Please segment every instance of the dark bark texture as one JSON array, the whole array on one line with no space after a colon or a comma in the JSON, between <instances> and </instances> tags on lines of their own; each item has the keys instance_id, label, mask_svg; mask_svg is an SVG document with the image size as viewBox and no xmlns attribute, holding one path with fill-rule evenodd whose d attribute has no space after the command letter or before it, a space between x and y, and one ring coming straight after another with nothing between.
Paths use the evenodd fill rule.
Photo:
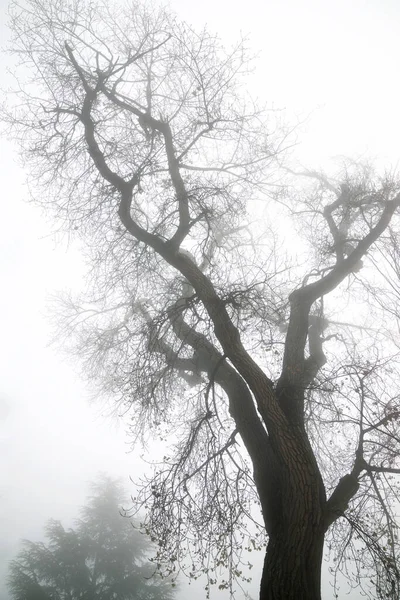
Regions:
<instances>
[{"instance_id":1,"label":"dark bark texture","mask_svg":"<svg viewBox=\"0 0 400 600\"><path fill-rule=\"evenodd\" d=\"M307 599L316 600L320 599L320 579L322 555L324 539L324 523L323 518L325 502L323 486L318 470L312 460L307 464L300 461L288 468L282 465L276 472L274 480L266 471L256 479L260 497L266 497L264 505L268 506L269 515L265 520L269 537L261 583L260 600Z\"/></svg>"}]
</instances>

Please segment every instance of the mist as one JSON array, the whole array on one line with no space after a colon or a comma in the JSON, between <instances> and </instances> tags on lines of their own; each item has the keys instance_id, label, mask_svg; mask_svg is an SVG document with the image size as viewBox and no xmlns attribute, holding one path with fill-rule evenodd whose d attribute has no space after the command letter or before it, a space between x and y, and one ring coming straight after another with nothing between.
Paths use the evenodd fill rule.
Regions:
<instances>
[{"instance_id":1,"label":"mist","mask_svg":"<svg viewBox=\"0 0 400 600\"><path fill-rule=\"evenodd\" d=\"M88 485L102 472L121 479L130 494L136 493L132 481L146 470L140 447L132 448L132 441L127 434L127 423L111 403L96 397L96 387L80 377L78 360L63 353L54 341L53 313L54 298L60 290L80 291L85 279L85 265L78 246L56 232L53 224L35 207L29 203L26 175L12 144L4 138L0 140L0 179L2 186L2 216L0 220L0 268L2 292L0 296L1 343L0 426L1 481L0 486L0 600L9 600L5 585L8 563L17 554L22 537L36 542L43 539L43 527L49 518L60 519L65 527L71 527L88 493ZM373 158L379 163L396 166L399 158L398 135L400 128L397 32L400 22L400 5L395 1L369 2L285 1L234 3L224 0L218 3L208 0L195 4L176 0L170 3L178 15L197 26L205 23L229 42L242 33L249 34L254 53L259 53L251 83L257 95L270 101L272 107L286 112L298 124L298 146L293 150L303 163L312 168L325 168L338 155ZM189 584L182 578L177 598L186 598L189 592L194 600L205 599L204 583ZM253 581L246 589L253 598L257 598L263 557L261 553L254 558ZM6 42L6 0L0 0L1 39ZM5 72L10 59L3 53L0 62L7 88L13 77ZM334 598L327 575L323 585L323 600ZM212 590L211 598L225 600L229 594ZM352 600L362 597L352 592Z\"/></svg>"}]
</instances>

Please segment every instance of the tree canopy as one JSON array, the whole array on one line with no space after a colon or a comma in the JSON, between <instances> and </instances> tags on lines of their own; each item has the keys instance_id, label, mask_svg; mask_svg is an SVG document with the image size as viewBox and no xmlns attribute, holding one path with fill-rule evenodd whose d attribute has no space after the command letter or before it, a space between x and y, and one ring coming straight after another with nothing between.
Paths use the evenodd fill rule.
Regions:
<instances>
[{"instance_id":1,"label":"tree canopy","mask_svg":"<svg viewBox=\"0 0 400 600\"><path fill-rule=\"evenodd\" d=\"M35 542L24 540L22 549L10 564L8 585L11 595L16 600L79 600L93 598L100 600L172 600L175 592L171 582L152 577L155 569L149 558L152 548L150 541L133 527L130 520L121 515L121 502L124 497L123 491L118 482L105 477L92 486L92 495L83 509L75 528L65 529L59 520L50 520L45 528L46 542Z\"/></svg>"},{"instance_id":2,"label":"tree canopy","mask_svg":"<svg viewBox=\"0 0 400 600\"><path fill-rule=\"evenodd\" d=\"M73 351L82 358L83 370L129 419L129 430L144 443L162 440L167 451L143 484L134 502L148 510L144 528L159 541L159 565L170 560L170 572L207 573L210 584L217 582L218 566L227 565L230 575L218 585L232 588L233 580L248 577L239 561L249 523L256 520L254 506L260 506L261 518L248 543L250 548L267 546L260 599L318 600L324 540L333 557L336 571L347 572L351 583L380 598L399 597L398 538L399 404L399 181L395 172L376 173L372 167L344 161L334 174L300 169L286 153L293 140L276 112L255 102L245 89L250 57L245 39L228 50L208 29L198 32L166 10L135 2L129 4L50 0L28 0L22 5L12 3L13 53L21 59L17 99L4 114L30 168L29 182L34 200L85 247L88 263L87 288L80 298L64 298L60 311L63 332L73 335Z\"/></svg>"}]
</instances>

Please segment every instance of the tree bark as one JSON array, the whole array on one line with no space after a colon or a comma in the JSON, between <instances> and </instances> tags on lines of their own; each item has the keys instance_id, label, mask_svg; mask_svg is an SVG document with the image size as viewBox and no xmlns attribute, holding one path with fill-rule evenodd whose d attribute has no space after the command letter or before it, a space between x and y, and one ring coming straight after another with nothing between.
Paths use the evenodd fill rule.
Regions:
<instances>
[{"instance_id":1,"label":"tree bark","mask_svg":"<svg viewBox=\"0 0 400 600\"><path fill-rule=\"evenodd\" d=\"M325 502L318 470L313 473L308 464L305 469L301 469L295 478L285 468L281 469L278 478L279 482L277 486L269 489L269 494L275 496L272 518L267 525L269 538L261 582L260 600L320 600L321 567L324 541L324 510Z\"/></svg>"},{"instance_id":2,"label":"tree bark","mask_svg":"<svg viewBox=\"0 0 400 600\"><path fill-rule=\"evenodd\" d=\"M326 528L326 499L325 490L318 466L310 448L308 453L304 440L305 432L297 428L299 439L299 450L303 445L302 457L291 457L290 464L284 464L281 459L276 460L271 472L271 465L255 474L255 480L262 504L264 519L269 539L261 581L260 600L320 600L321 566L323 553L324 535Z\"/></svg>"},{"instance_id":3,"label":"tree bark","mask_svg":"<svg viewBox=\"0 0 400 600\"><path fill-rule=\"evenodd\" d=\"M281 530L270 537L265 558L260 591L260 600L320 600L321 567L323 551L324 535L320 527L314 527L309 523L303 524L299 523L290 528Z\"/></svg>"}]
</instances>

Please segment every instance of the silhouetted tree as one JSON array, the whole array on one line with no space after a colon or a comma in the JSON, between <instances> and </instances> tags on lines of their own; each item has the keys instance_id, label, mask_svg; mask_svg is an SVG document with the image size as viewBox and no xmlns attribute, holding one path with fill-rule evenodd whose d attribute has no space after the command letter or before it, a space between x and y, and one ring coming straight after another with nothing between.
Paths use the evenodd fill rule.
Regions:
<instances>
[{"instance_id":1,"label":"silhouetted tree","mask_svg":"<svg viewBox=\"0 0 400 600\"><path fill-rule=\"evenodd\" d=\"M81 512L81 518L74 529L65 529L59 521L50 520L46 527L47 542L32 542L27 540L23 541L23 548L10 564L9 587L11 597L17 600L81 600L85 599L110 600L172 600L174 593L173 583L152 576L155 570L153 564L149 561L150 543L137 529L133 528L130 520L120 515L120 503L123 496L121 486L116 482L106 478L93 485L93 494Z\"/></svg>"},{"instance_id":2,"label":"silhouetted tree","mask_svg":"<svg viewBox=\"0 0 400 600\"><path fill-rule=\"evenodd\" d=\"M400 292L398 275L383 277L398 258L400 187L395 175L379 176L356 165L346 165L333 177L314 172L282 171L283 153L290 141L274 112L258 107L244 89L248 54L245 41L226 51L217 37L204 30L198 33L164 10L135 2L128 5L61 0L30 0L12 5L13 52L21 58L19 99L7 117L31 170L30 183L35 201L58 219L59 226L84 241L90 263L85 299L65 299L64 330L75 333L75 351L83 357L83 371L130 414L133 433L169 441L164 457L134 500L148 509L145 527L159 542L159 563L170 560L170 571L187 570L192 578L204 570L210 583L230 588L235 578L248 577L239 563L248 521L255 517L254 502L261 506L262 523L248 543L251 550L267 544L260 600L319 600L324 539L340 571L353 560L349 575L353 585L374 586L379 597L399 597L398 542L397 537L399 418L397 308ZM214 570L225 564L230 574L222 583Z\"/></svg>"}]
</instances>

